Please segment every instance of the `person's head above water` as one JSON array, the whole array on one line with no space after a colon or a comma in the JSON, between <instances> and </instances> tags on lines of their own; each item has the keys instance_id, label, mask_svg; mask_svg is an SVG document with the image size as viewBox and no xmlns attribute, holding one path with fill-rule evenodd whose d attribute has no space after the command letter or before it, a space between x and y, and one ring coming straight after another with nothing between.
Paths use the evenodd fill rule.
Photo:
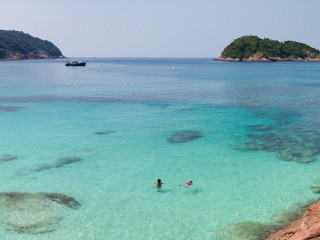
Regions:
<instances>
[{"instance_id":1,"label":"person's head above water","mask_svg":"<svg viewBox=\"0 0 320 240\"><path fill-rule=\"evenodd\" d=\"M163 184L164 183L160 180L162 179L157 179L157 181L155 182L153 187L156 188L161 188Z\"/></svg>"}]
</instances>

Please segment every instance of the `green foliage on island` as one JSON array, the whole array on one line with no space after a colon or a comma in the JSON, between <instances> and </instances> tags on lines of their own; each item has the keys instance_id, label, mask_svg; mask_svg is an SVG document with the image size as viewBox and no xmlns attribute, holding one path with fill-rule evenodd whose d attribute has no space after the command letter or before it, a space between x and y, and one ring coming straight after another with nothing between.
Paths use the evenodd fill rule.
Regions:
<instances>
[{"instance_id":1,"label":"green foliage on island","mask_svg":"<svg viewBox=\"0 0 320 240\"><path fill-rule=\"evenodd\" d=\"M266 38L262 39L256 36L244 36L236 39L223 50L221 57L224 58L238 59L240 61L250 58L259 59L263 58L272 60L287 59L312 59L320 57L320 52L316 49L309 46L305 44L293 41L288 41L282 42Z\"/></svg>"},{"instance_id":2,"label":"green foliage on island","mask_svg":"<svg viewBox=\"0 0 320 240\"><path fill-rule=\"evenodd\" d=\"M20 31L16 31L0 30L0 59L13 59L11 60L34 58L32 59L41 58L54 58L63 57L61 51L52 43L46 40L42 40L40 39L24 33Z\"/></svg>"}]
</instances>

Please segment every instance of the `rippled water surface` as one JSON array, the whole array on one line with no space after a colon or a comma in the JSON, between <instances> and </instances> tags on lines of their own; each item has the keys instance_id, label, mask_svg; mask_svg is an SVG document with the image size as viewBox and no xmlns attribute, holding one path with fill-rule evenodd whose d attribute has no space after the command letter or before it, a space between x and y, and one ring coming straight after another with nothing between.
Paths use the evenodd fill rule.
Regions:
<instances>
[{"instance_id":1,"label":"rippled water surface","mask_svg":"<svg viewBox=\"0 0 320 240\"><path fill-rule=\"evenodd\" d=\"M273 224L282 212L318 198L311 188L320 186L320 64L307 62L295 63L232 63L214 62L208 59L103 59L87 59L87 67L64 67L64 60L52 60L0 62L0 164L1 169L0 182L0 235L6 240L29 239L157 239L249 239L232 231L237 225L254 223ZM151 187L159 177L164 183L160 190ZM193 185L188 188L182 186L187 180L193 180Z\"/></svg>"}]
</instances>

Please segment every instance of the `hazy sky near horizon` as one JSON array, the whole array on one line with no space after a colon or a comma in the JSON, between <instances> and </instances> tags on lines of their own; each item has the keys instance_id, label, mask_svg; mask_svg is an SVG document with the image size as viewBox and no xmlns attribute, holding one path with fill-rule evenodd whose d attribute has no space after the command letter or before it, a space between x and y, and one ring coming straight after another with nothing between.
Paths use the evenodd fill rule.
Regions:
<instances>
[{"instance_id":1,"label":"hazy sky near horizon","mask_svg":"<svg viewBox=\"0 0 320 240\"><path fill-rule=\"evenodd\" d=\"M320 50L320 33L319 29L320 17L320 0L270 0L266 1L258 0L104 0L56 0L52 1L34 0L1 0L1 14L0 29L9 30L18 30L52 42L62 51L65 56L76 57L208 57L217 57L229 43L234 39L244 35L256 35L262 38L266 37L282 41L293 40L305 43Z\"/></svg>"}]
</instances>

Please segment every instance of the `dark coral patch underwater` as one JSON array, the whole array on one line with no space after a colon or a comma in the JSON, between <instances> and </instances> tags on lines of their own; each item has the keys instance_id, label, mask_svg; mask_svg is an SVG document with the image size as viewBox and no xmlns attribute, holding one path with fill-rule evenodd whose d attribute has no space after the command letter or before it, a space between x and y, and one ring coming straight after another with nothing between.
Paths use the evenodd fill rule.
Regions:
<instances>
[{"instance_id":1,"label":"dark coral patch underwater","mask_svg":"<svg viewBox=\"0 0 320 240\"><path fill-rule=\"evenodd\" d=\"M49 163L38 164L28 169L20 169L22 170L18 171L18 174L23 174L21 175L28 174L34 172L38 172L55 168L60 168L64 166L82 161L82 158L75 156L68 156L70 157L66 157L60 158L53 162Z\"/></svg>"},{"instance_id":2,"label":"dark coral patch underwater","mask_svg":"<svg viewBox=\"0 0 320 240\"><path fill-rule=\"evenodd\" d=\"M273 130L274 128L273 126L257 125L248 125L248 128L252 130L252 131L261 132Z\"/></svg>"},{"instance_id":3,"label":"dark coral patch underwater","mask_svg":"<svg viewBox=\"0 0 320 240\"><path fill-rule=\"evenodd\" d=\"M64 157L56 160L55 162L46 164L39 165L34 168L34 171L40 171L47 170L53 168L59 168L64 166L65 165L72 164L78 162L80 162L82 159L78 157L72 156L68 157Z\"/></svg>"},{"instance_id":4,"label":"dark coral patch underwater","mask_svg":"<svg viewBox=\"0 0 320 240\"><path fill-rule=\"evenodd\" d=\"M107 130L104 130L100 131L96 131L95 134L98 135L107 135L112 133L115 131Z\"/></svg>"},{"instance_id":5,"label":"dark coral patch underwater","mask_svg":"<svg viewBox=\"0 0 320 240\"><path fill-rule=\"evenodd\" d=\"M298 128L296 126L284 127L279 127L267 125L247 125L248 129L252 132L245 135L249 141L247 141L241 146L236 148L236 150L245 151L262 151L266 152L275 153L276 158L285 161L292 161L302 163L309 163L316 160L318 155L320 154L320 141L317 132L304 131L304 127Z\"/></svg>"},{"instance_id":6,"label":"dark coral patch underwater","mask_svg":"<svg viewBox=\"0 0 320 240\"><path fill-rule=\"evenodd\" d=\"M5 106L1 105L3 106L0 105L0 112L15 112L20 110L20 109L19 107L9 106Z\"/></svg>"},{"instance_id":7,"label":"dark coral patch underwater","mask_svg":"<svg viewBox=\"0 0 320 240\"><path fill-rule=\"evenodd\" d=\"M178 131L173 134L173 135L168 138L167 139L168 142L173 143L184 143L192 141L202 137L202 135L197 131Z\"/></svg>"},{"instance_id":8,"label":"dark coral patch underwater","mask_svg":"<svg viewBox=\"0 0 320 240\"><path fill-rule=\"evenodd\" d=\"M17 159L18 159L18 157L14 155L9 154L5 154L5 155L0 156L0 162L6 162L13 161Z\"/></svg>"}]
</instances>

